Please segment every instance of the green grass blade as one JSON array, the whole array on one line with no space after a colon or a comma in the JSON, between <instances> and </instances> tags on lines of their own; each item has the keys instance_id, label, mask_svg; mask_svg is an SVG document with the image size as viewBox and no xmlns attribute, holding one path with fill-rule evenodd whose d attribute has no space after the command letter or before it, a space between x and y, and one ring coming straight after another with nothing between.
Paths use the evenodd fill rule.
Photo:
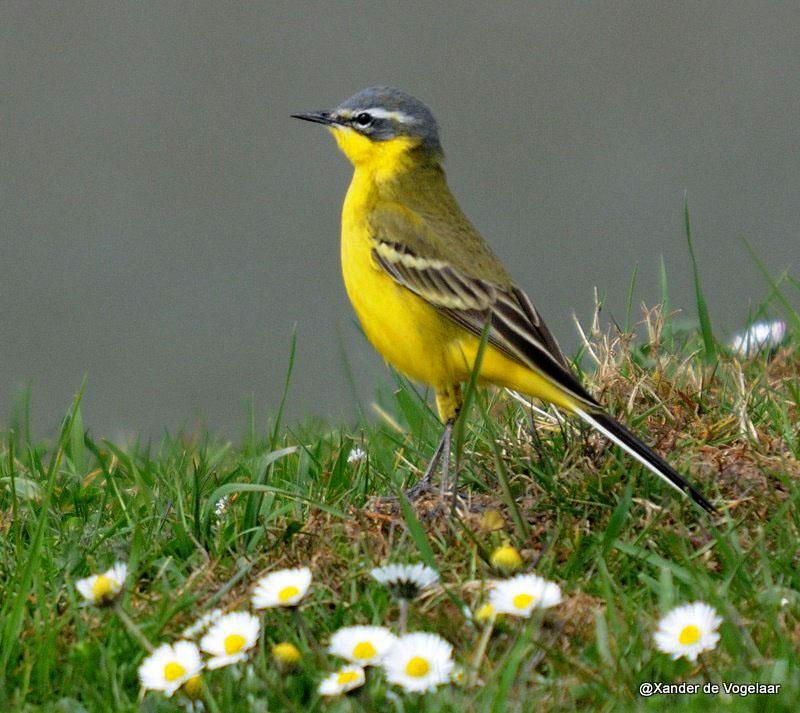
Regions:
<instances>
[{"instance_id":1,"label":"green grass blade","mask_svg":"<svg viewBox=\"0 0 800 713\"><path fill-rule=\"evenodd\" d=\"M527 523L522 517L513 494L494 428L491 417L481 404L480 409L484 424L489 434L489 444L493 454L496 471L496 476L500 485L502 498L511 515L517 537L522 543L527 540L528 532Z\"/></svg>"},{"instance_id":2,"label":"green grass blade","mask_svg":"<svg viewBox=\"0 0 800 713\"><path fill-rule=\"evenodd\" d=\"M402 491L398 490L397 495L409 533L417 549L420 556L424 563L438 572L439 568L432 548L425 532L408 499Z\"/></svg>"},{"instance_id":3,"label":"green grass blade","mask_svg":"<svg viewBox=\"0 0 800 713\"><path fill-rule=\"evenodd\" d=\"M619 534L625 522L629 512L632 499L633 483L629 482L621 499L608 522L601 546L600 557L605 558L616 541Z\"/></svg>"},{"instance_id":4,"label":"green grass blade","mask_svg":"<svg viewBox=\"0 0 800 713\"><path fill-rule=\"evenodd\" d=\"M629 285L627 297L625 319L623 327L623 333L628 335L630 328L630 320L632 309L638 270L638 262L634 268Z\"/></svg>"},{"instance_id":5,"label":"green grass blade","mask_svg":"<svg viewBox=\"0 0 800 713\"><path fill-rule=\"evenodd\" d=\"M482 359L487 345L491 326L488 320L482 331L479 345L469 380L464 392L462 407L455 425L453 437L453 442L455 455L456 471L458 470L464 443L465 428L472 402L476 392Z\"/></svg>"},{"instance_id":6,"label":"green grass blade","mask_svg":"<svg viewBox=\"0 0 800 713\"><path fill-rule=\"evenodd\" d=\"M280 432L294 366L296 354L297 338L297 328L295 324L292 334L289 357L283 390L271 437L271 441L270 448L274 450L276 446Z\"/></svg>"},{"instance_id":7,"label":"green grass blade","mask_svg":"<svg viewBox=\"0 0 800 713\"><path fill-rule=\"evenodd\" d=\"M665 261L662 254L659 259L659 279L661 291L661 298L662 306L665 317L669 316L671 309L668 285L668 279Z\"/></svg>"},{"instance_id":8,"label":"green grass blade","mask_svg":"<svg viewBox=\"0 0 800 713\"><path fill-rule=\"evenodd\" d=\"M671 306L669 294L668 279L665 261L663 255L659 255L659 279L661 294L662 313L664 317L664 343L670 349L674 349L674 325L671 316Z\"/></svg>"},{"instance_id":9,"label":"green grass blade","mask_svg":"<svg viewBox=\"0 0 800 713\"><path fill-rule=\"evenodd\" d=\"M684 193L684 216L686 237L692 265L697 310L704 347L704 360L708 363L713 363L716 359L716 347L710 318L704 294L702 288L699 269L693 246L691 223L688 202L688 194Z\"/></svg>"},{"instance_id":10,"label":"green grass blade","mask_svg":"<svg viewBox=\"0 0 800 713\"><path fill-rule=\"evenodd\" d=\"M355 407L358 418L358 423L364 428L368 427L369 422L361 399L359 395L359 390L345 342L340 331L337 330L336 335L338 352L348 389L350 393L351 400Z\"/></svg>"}]
</instances>

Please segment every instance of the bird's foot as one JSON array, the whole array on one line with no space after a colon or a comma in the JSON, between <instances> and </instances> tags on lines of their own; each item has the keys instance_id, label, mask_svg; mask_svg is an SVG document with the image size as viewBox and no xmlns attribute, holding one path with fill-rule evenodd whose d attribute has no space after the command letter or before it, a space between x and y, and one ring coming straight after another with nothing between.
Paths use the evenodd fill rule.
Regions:
<instances>
[{"instance_id":1,"label":"bird's foot","mask_svg":"<svg viewBox=\"0 0 800 713\"><path fill-rule=\"evenodd\" d=\"M446 422L442 437L423 475L417 483L404 491L405 497L412 502L418 501L421 497L438 491L441 496L441 502L444 502L448 490L449 478L449 463L451 436L454 420ZM441 489L434 489L431 483L433 475L441 461L442 464ZM383 496L376 498L377 502L392 503L395 508L399 500L397 496Z\"/></svg>"},{"instance_id":2,"label":"bird's foot","mask_svg":"<svg viewBox=\"0 0 800 713\"><path fill-rule=\"evenodd\" d=\"M434 490L430 483L430 479L425 479L424 477L413 486L404 491L405 496L407 497L409 501L415 501L421 497L435 491Z\"/></svg>"}]
</instances>

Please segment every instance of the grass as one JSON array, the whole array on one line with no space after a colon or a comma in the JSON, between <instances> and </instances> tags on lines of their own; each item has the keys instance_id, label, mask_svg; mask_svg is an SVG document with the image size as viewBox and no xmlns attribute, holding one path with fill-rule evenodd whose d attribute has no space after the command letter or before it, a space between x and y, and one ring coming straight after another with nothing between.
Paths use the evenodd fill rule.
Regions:
<instances>
[{"instance_id":1,"label":"grass","mask_svg":"<svg viewBox=\"0 0 800 713\"><path fill-rule=\"evenodd\" d=\"M601 333L595 320L582 349L590 389L694 481L722 510L715 518L705 515L599 437L570 422L533 412L502 391L477 389L457 440L461 482L474 508L455 516L436 514L432 500L400 508L376 499L414 482L434 448L440 429L425 394L401 377L376 397L377 422L362 419L356 428L252 423L240 444L224 443L207 433L181 433L158 444L97 441L81 422L78 394L54 441L32 439L23 401L0 442L0 703L8 711L182 711L181 695L169 699L152 692L142 697L135 674L146 650L114 610L81 606L73 582L122 558L132 573L120 605L150 642L170 641L202 613L215 607L246 608L253 581L272 568L307 564L314 572L313 588L302 606L303 630L287 609L266 613L261 642L250 664L209 673L210 711L582 711L794 711L800 696L800 332L770 354L762 353L742 361L701 334L654 309L645 311L638 343L631 334ZM398 607L367 572L382 561L426 561L438 567L443 582L410 607L409 628L437 632L453 644L460 662L470 661L483 632L461 610L482 604L492 572L488 553L507 540L521 550L527 568L562 585L566 601L533 620L498 619L474 686L448 686L421 697L401 694L376 676L350 697L322 702L315 693L322 671L335 663L317 652L336 628L351 623L396 623ZM655 652L651 635L659 616L673 606L699 599L710 602L724 618L719 646L694 664ZM638 695L639 684L645 682L780 683L778 695ZM270 658L270 646L278 641L293 641L304 654L295 672L281 671ZM789 279L772 284L773 292L798 286ZM365 449L365 459L348 462L354 447Z\"/></svg>"}]
</instances>

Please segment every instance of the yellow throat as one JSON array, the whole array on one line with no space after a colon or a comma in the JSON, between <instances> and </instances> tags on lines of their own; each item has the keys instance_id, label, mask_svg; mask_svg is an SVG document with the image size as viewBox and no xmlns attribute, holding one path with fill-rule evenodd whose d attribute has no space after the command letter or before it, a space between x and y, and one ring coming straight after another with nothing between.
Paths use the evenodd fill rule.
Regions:
<instances>
[{"instance_id":1,"label":"yellow throat","mask_svg":"<svg viewBox=\"0 0 800 713\"><path fill-rule=\"evenodd\" d=\"M330 127L330 131L334 137L340 149L356 168L364 168L377 174L391 175L405 168L409 168L415 161L412 150L421 143L418 139L402 136L384 141L373 141L347 127Z\"/></svg>"}]
</instances>

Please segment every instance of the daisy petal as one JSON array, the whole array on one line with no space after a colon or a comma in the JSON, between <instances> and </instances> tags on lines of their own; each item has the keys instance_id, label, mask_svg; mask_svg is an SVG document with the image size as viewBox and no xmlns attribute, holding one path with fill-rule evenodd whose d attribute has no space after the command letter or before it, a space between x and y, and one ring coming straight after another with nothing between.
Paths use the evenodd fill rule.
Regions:
<instances>
[{"instance_id":1,"label":"daisy petal","mask_svg":"<svg viewBox=\"0 0 800 713\"><path fill-rule=\"evenodd\" d=\"M310 569L306 568L297 569L286 569L273 572L261 578L256 584L252 597L252 606L257 609L284 606L296 606L308 591L312 577Z\"/></svg>"},{"instance_id":2,"label":"daisy petal","mask_svg":"<svg viewBox=\"0 0 800 713\"><path fill-rule=\"evenodd\" d=\"M419 692L433 690L439 685L449 682L454 666L452 658L452 646L438 635L424 632L416 632L399 637L397 642L384 657L382 664L389 682L400 686L410 692Z\"/></svg>"},{"instance_id":3,"label":"daisy petal","mask_svg":"<svg viewBox=\"0 0 800 713\"><path fill-rule=\"evenodd\" d=\"M657 630L654 634L655 645L660 651L671 655L673 659L684 657L693 662L697 660L698 655L704 651L714 649L720 637L717 630L722 621L712 606L700 601L677 607L670 611L659 621Z\"/></svg>"}]
</instances>

